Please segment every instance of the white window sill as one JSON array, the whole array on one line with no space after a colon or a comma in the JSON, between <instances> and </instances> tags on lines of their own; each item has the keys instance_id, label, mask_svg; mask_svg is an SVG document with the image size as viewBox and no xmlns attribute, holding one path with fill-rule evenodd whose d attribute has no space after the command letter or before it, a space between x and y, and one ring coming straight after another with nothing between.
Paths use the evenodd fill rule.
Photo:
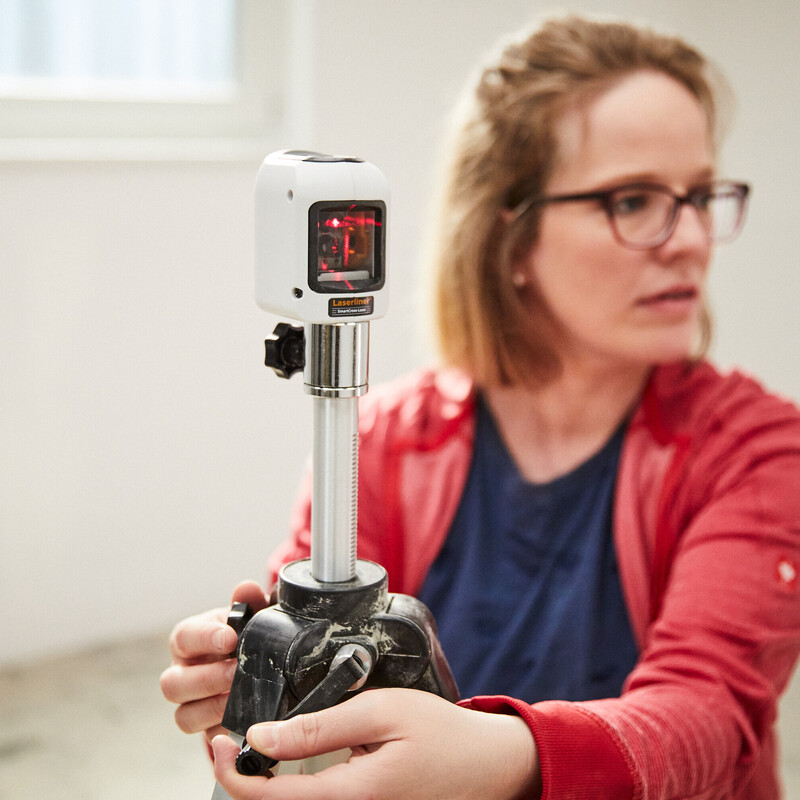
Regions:
<instances>
[{"instance_id":1,"label":"white window sill","mask_svg":"<svg viewBox=\"0 0 800 800\"><path fill-rule=\"evenodd\" d=\"M259 162L270 152L284 145L280 142L273 142L264 138L168 138L163 139L133 138L108 138L95 139L79 138L63 139L41 138L0 138L0 162L249 162Z\"/></svg>"}]
</instances>

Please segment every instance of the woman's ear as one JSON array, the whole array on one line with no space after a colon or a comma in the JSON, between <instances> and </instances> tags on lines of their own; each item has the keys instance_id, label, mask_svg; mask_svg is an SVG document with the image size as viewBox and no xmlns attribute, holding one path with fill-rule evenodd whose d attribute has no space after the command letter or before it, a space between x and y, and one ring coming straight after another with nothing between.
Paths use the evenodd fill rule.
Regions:
<instances>
[{"instance_id":1,"label":"woman's ear","mask_svg":"<svg viewBox=\"0 0 800 800\"><path fill-rule=\"evenodd\" d=\"M503 247L503 255L501 261L509 264L511 285L518 291L528 288L532 282L531 265L531 255L529 246L523 246L520 242L522 231L517 227L520 222L522 214L518 208L514 209L502 208L499 213L499 227L502 233Z\"/></svg>"}]
</instances>

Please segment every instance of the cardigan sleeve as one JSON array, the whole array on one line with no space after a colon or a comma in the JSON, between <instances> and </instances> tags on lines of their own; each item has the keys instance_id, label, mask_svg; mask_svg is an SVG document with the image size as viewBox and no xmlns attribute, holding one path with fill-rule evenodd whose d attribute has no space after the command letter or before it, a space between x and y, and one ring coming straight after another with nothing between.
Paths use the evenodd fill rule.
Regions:
<instances>
[{"instance_id":1,"label":"cardigan sleeve","mask_svg":"<svg viewBox=\"0 0 800 800\"><path fill-rule=\"evenodd\" d=\"M583 704L558 701L549 701L531 705L509 697L499 696L484 696L463 700L458 705L481 712L519 714L529 726L537 744L544 793L541 798L567 797L571 800L597 800L601 798L638 798L642 796L635 769L626 747L617 734L604 720L602 716L591 712Z\"/></svg>"}]
</instances>

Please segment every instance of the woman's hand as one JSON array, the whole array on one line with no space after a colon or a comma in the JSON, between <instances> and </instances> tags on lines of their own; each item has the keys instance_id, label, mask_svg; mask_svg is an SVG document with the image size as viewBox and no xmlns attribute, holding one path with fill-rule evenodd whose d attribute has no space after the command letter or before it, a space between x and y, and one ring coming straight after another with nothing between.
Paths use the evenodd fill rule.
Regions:
<instances>
[{"instance_id":1,"label":"woman's hand","mask_svg":"<svg viewBox=\"0 0 800 800\"><path fill-rule=\"evenodd\" d=\"M170 638L170 647L173 664L161 674L161 689L166 699L178 705L175 715L177 726L186 733L204 732L209 741L217 734L224 732L221 722L237 662L231 655L237 644L237 634L226 622L228 609L220 608L187 618L176 625ZM246 602L256 611L266 607L268 603L263 590L256 582L248 581L237 586L233 594L233 602Z\"/></svg>"},{"instance_id":2,"label":"woman's hand","mask_svg":"<svg viewBox=\"0 0 800 800\"><path fill-rule=\"evenodd\" d=\"M365 692L322 712L298 716L286 721L256 724L248 732L247 741L258 751L279 760L295 760L351 747L351 759L314 775L279 775L273 778L243 777L236 772L234 762L239 749L229 737L218 736L213 742L216 777L234 800L368 800L504 800L539 797L541 790L538 756L533 736L522 718L512 715L492 714L463 709L429 693L405 689L380 689Z\"/></svg>"}]
</instances>

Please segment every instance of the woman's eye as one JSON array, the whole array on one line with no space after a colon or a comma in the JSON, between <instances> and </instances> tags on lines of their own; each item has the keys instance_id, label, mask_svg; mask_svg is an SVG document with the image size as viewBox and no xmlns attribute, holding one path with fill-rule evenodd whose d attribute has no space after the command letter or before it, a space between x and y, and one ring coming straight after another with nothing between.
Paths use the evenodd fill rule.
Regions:
<instances>
[{"instance_id":1,"label":"woman's eye","mask_svg":"<svg viewBox=\"0 0 800 800\"><path fill-rule=\"evenodd\" d=\"M705 193L697 196L693 204L694 204L698 211L707 211L712 204L713 201L716 200L716 195L711 193Z\"/></svg>"},{"instance_id":2,"label":"woman's eye","mask_svg":"<svg viewBox=\"0 0 800 800\"><path fill-rule=\"evenodd\" d=\"M650 204L650 195L645 192L634 192L616 196L613 200L612 206L614 214L623 215L629 215L646 210Z\"/></svg>"}]
</instances>

